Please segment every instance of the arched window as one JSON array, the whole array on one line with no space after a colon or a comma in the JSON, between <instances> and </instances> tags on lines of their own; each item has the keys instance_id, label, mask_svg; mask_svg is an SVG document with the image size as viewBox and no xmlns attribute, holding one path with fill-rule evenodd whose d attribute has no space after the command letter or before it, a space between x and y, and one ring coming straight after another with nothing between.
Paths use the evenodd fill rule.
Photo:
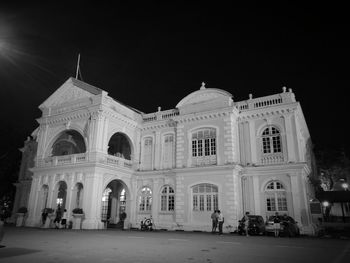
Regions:
<instances>
[{"instance_id":1,"label":"arched window","mask_svg":"<svg viewBox=\"0 0 350 263\"><path fill-rule=\"evenodd\" d=\"M139 211L144 212L146 212L151 211L152 203L152 192L150 188L148 187L143 187L141 190L141 192L139 198Z\"/></svg>"},{"instance_id":2,"label":"arched window","mask_svg":"<svg viewBox=\"0 0 350 263\"><path fill-rule=\"evenodd\" d=\"M175 193L172 187L168 186L164 186L161 192L161 211L174 211L175 199Z\"/></svg>"},{"instance_id":3,"label":"arched window","mask_svg":"<svg viewBox=\"0 0 350 263\"><path fill-rule=\"evenodd\" d=\"M265 191L266 203L266 210L269 212L276 212L280 211L284 212L288 211L287 204L286 191L283 185L283 184L278 181L272 181L267 184Z\"/></svg>"},{"instance_id":4,"label":"arched window","mask_svg":"<svg viewBox=\"0 0 350 263\"><path fill-rule=\"evenodd\" d=\"M163 147L163 168L168 169L174 168L173 167L174 160L173 162L174 156L174 136L171 134L169 134L164 136Z\"/></svg>"},{"instance_id":5,"label":"arched window","mask_svg":"<svg viewBox=\"0 0 350 263\"><path fill-rule=\"evenodd\" d=\"M282 152L281 138L280 131L276 128L272 126L269 126L263 131L262 136L262 150L264 154L274 153L278 153Z\"/></svg>"},{"instance_id":6,"label":"arched window","mask_svg":"<svg viewBox=\"0 0 350 263\"><path fill-rule=\"evenodd\" d=\"M151 137L148 137L144 139L143 156L143 167L145 170L149 170L152 169L152 161L153 145L153 141Z\"/></svg>"},{"instance_id":7,"label":"arched window","mask_svg":"<svg viewBox=\"0 0 350 263\"><path fill-rule=\"evenodd\" d=\"M192 198L193 211L213 211L218 209L218 187L214 185L210 184L204 184L206 183L202 184L199 184L192 187L192 192L193 200Z\"/></svg>"},{"instance_id":8,"label":"arched window","mask_svg":"<svg viewBox=\"0 0 350 263\"><path fill-rule=\"evenodd\" d=\"M74 130L68 130L63 132L62 132L58 138L54 143L52 147L52 156L58 156L75 154L82 153L86 152L86 148L85 144L84 139L80 133Z\"/></svg>"},{"instance_id":9,"label":"arched window","mask_svg":"<svg viewBox=\"0 0 350 263\"><path fill-rule=\"evenodd\" d=\"M210 165L215 164L216 164L216 130L213 128L206 128L208 129L204 129L198 130L192 133L192 162L194 166Z\"/></svg>"}]
</instances>

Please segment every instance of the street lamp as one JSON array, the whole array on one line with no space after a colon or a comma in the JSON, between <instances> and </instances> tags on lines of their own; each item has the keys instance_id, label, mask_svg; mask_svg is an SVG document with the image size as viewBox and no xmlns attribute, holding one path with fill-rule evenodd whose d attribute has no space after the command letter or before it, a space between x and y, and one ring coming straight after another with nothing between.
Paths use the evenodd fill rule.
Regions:
<instances>
[{"instance_id":1,"label":"street lamp","mask_svg":"<svg viewBox=\"0 0 350 263\"><path fill-rule=\"evenodd\" d=\"M323 200L322 205L324 208L323 212L324 218L325 223L327 220L328 222L327 209L329 207L330 203L328 201L324 201Z\"/></svg>"}]
</instances>

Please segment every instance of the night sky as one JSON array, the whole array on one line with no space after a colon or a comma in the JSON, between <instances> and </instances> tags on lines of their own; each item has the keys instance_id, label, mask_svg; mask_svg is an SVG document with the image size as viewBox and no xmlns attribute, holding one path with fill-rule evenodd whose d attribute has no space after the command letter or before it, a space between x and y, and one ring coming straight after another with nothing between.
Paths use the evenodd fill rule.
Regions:
<instances>
[{"instance_id":1,"label":"night sky","mask_svg":"<svg viewBox=\"0 0 350 263\"><path fill-rule=\"evenodd\" d=\"M282 92L282 87L291 88L301 104L314 146L320 148L343 148L350 154L349 129L345 125L350 121L348 109L349 69L349 24L346 18L347 14L345 6L313 5L298 5L292 2L270 6L246 6L224 5L217 1L206 4L155 3L143 5L137 3L106 5L68 4L17 4L13 1L8 4L0 3L0 105L2 152L9 147L21 147L25 139L38 125L35 119L41 116L38 106L44 101L70 77L75 75L78 54L81 53L81 71L83 80L108 92L114 99L146 113L157 111L158 105L164 110L174 108L179 101L190 93L200 88L202 80L206 83L206 87L223 89L233 94L234 101L246 100L251 92L255 98Z\"/></svg>"}]
</instances>

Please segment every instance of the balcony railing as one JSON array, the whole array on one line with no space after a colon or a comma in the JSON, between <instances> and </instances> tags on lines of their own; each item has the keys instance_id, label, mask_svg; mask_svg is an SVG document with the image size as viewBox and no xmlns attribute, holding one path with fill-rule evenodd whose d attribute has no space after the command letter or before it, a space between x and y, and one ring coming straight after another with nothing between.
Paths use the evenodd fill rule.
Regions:
<instances>
[{"instance_id":1,"label":"balcony railing","mask_svg":"<svg viewBox=\"0 0 350 263\"><path fill-rule=\"evenodd\" d=\"M274 153L270 154L266 154L262 155L261 162L261 164L265 165L276 164L284 163L284 157L283 153Z\"/></svg>"},{"instance_id":2,"label":"balcony railing","mask_svg":"<svg viewBox=\"0 0 350 263\"><path fill-rule=\"evenodd\" d=\"M88 153L79 153L81 154L76 154L60 156L47 157L43 159L39 159L36 164L36 167L56 167L60 166L80 164L89 162ZM127 160L123 158L110 155L104 154L99 153L97 158L92 158L96 160L91 160L91 158L90 157L90 162L97 162L107 164L107 165L117 167L123 167L131 169L132 167L132 162L131 160Z\"/></svg>"}]
</instances>

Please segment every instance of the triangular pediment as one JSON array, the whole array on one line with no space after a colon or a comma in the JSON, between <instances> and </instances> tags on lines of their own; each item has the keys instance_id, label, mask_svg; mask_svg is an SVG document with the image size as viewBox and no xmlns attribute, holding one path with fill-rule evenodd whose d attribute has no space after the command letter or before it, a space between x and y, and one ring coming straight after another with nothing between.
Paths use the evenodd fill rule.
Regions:
<instances>
[{"instance_id":1,"label":"triangular pediment","mask_svg":"<svg viewBox=\"0 0 350 263\"><path fill-rule=\"evenodd\" d=\"M72 102L80 99L89 98L102 93L102 90L98 88L81 81L74 78L70 78L60 87L47 99L38 107L41 108L46 108L53 107Z\"/></svg>"}]
</instances>

